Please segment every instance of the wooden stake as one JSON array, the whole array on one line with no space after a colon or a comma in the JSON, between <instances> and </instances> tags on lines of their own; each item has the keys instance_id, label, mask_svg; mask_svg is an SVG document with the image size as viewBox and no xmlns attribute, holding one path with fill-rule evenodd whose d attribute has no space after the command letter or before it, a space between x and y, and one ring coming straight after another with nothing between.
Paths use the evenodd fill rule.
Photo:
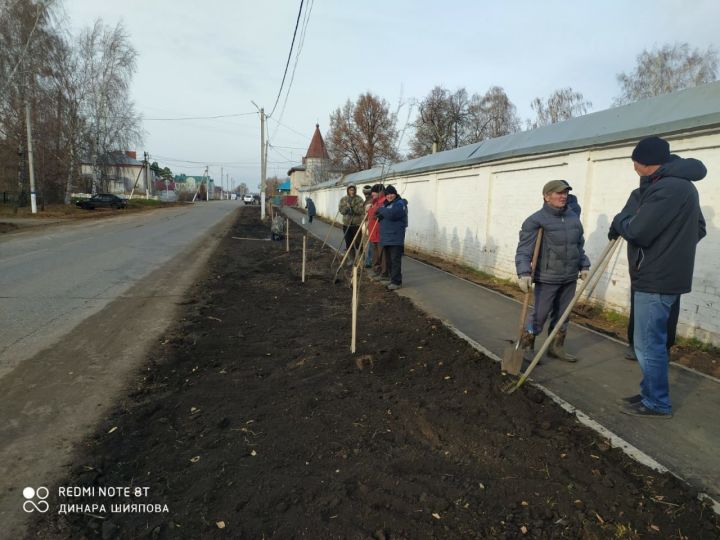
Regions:
<instances>
[{"instance_id":1,"label":"wooden stake","mask_svg":"<svg viewBox=\"0 0 720 540\"><path fill-rule=\"evenodd\" d=\"M357 296L357 267L353 265L352 278L353 289L352 304L352 324L351 347L351 352L353 355L356 351L356 340L357 318L358 299Z\"/></svg>"},{"instance_id":2,"label":"wooden stake","mask_svg":"<svg viewBox=\"0 0 720 540\"><path fill-rule=\"evenodd\" d=\"M302 248L302 283L306 282L305 281L306 256L306 245L307 235L303 235Z\"/></svg>"},{"instance_id":3,"label":"wooden stake","mask_svg":"<svg viewBox=\"0 0 720 540\"><path fill-rule=\"evenodd\" d=\"M289 252L289 218L286 218L286 252Z\"/></svg>"}]
</instances>

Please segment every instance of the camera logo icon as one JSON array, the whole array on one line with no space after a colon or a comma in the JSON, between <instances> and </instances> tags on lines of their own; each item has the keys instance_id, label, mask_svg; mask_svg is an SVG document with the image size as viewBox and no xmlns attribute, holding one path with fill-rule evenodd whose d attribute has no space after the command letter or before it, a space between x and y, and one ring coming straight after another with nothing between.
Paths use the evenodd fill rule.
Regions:
<instances>
[{"instance_id":1,"label":"camera logo icon","mask_svg":"<svg viewBox=\"0 0 720 540\"><path fill-rule=\"evenodd\" d=\"M45 487L38 487L37 489L30 487L23 488L23 495L25 499L23 503L23 510L27 513L32 513L36 511L43 513L47 512L49 509L49 504L46 500L49 495L49 490Z\"/></svg>"}]
</instances>

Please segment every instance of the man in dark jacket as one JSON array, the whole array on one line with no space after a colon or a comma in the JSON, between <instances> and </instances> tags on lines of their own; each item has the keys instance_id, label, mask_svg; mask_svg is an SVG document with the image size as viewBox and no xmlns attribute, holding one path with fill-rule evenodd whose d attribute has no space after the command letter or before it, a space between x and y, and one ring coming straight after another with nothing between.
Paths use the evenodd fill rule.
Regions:
<instances>
[{"instance_id":1,"label":"man in dark jacket","mask_svg":"<svg viewBox=\"0 0 720 540\"><path fill-rule=\"evenodd\" d=\"M668 356L676 340L677 326L679 318L680 304L680 297L673 305L668 318L666 347L668 351ZM629 346L625 354L625 358L632 361L637 361L637 357L634 350L634 314L635 310L634 303L634 292L631 287L630 300L630 310L627 331L627 335ZM641 191L644 191L650 183L650 177L644 176L640 176L640 188L633 191L630 196L623 210L625 212L635 212L637 209ZM616 234L610 233L609 238L617 238Z\"/></svg>"},{"instance_id":2,"label":"man in dark jacket","mask_svg":"<svg viewBox=\"0 0 720 540\"><path fill-rule=\"evenodd\" d=\"M669 143L658 137L650 137L640 141L632 153L634 168L639 176L649 178L630 197L625 207L613 220L609 235L611 239L621 236L627 240L631 283L634 296L634 347L643 376L640 385L640 394L623 399L622 412L637 416L653 418L669 418L673 416L669 395L667 339L668 320L672 308L682 294L691 291L696 245L705 235L705 222L700 208L698 192L693 183L705 177L707 171L702 162L694 159L683 159L670 154Z\"/></svg>"},{"instance_id":3,"label":"man in dark jacket","mask_svg":"<svg viewBox=\"0 0 720 540\"><path fill-rule=\"evenodd\" d=\"M383 249L390 280L387 289L392 290L400 289L402 285L402 271L401 267L404 248L405 231L408 225L408 211L407 202L398 195L394 186L388 185L385 189L385 202L376 211L376 217L380 222L380 243Z\"/></svg>"},{"instance_id":4,"label":"man in dark jacket","mask_svg":"<svg viewBox=\"0 0 720 540\"><path fill-rule=\"evenodd\" d=\"M531 261L538 232L542 227L543 233L540 251L534 275L535 287L535 304L526 321L521 343L527 358L534 349L535 336L542 332L546 320L549 315L551 332L575 294L577 279L587 277L590 262L584 251L583 227L576 213L567 207L568 193L572 189L565 180L554 180L545 184L543 191L544 206L527 218L522 225L515 260L519 286L526 293L531 286ZM547 351L549 356L574 363L578 359L563 349L569 320L566 320Z\"/></svg>"}]
</instances>

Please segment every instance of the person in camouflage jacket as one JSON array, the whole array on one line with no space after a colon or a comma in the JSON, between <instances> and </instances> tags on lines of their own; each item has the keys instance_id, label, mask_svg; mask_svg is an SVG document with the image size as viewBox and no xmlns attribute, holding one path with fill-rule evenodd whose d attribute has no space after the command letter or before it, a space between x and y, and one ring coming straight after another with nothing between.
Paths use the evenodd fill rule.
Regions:
<instances>
[{"instance_id":1,"label":"person in camouflage jacket","mask_svg":"<svg viewBox=\"0 0 720 540\"><path fill-rule=\"evenodd\" d=\"M349 185L346 191L347 195L340 200L339 205L338 212L342 215L344 236L347 249L350 248L365 214L364 203L363 198L357 195L357 191L355 185ZM355 244L355 248L359 250L361 238L357 237Z\"/></svg>"}]
</instances>

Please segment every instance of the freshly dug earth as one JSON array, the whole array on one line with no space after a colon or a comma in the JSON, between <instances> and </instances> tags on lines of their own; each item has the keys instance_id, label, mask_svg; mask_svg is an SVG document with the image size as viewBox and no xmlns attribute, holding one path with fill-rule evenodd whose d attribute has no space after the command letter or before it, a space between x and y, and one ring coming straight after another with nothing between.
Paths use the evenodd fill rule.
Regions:
<instances>
[{"instance_id":1,"label":"freshly dug earth","mask_svg":"<svg viewBox=\"0 0 720 540\"><path fill-rule=\"evenodd\" d=\"M287 255L284 242L238 240L231 237L268 238L269 230L257 220L257 210L245 208L229 236L220 245L204 278L189 294L173 332L163 338L126 398L81 449L62 486L149 486L149 502L169 505L169 514L49 515L28 537L59 538L349 538L353 539L480 538L718 538L720 525L713 512L676 478L656 473L640 465L584 427L537 390L527 386L510 396L503 394L499 367L404 299L365 279L361 282L358 353L350 355L350 290L346 281L333 285L329 253L318 253L319 243L311 240L307 283L300 283L300 230L291 229L292 251Z\"/></svg>"}]
</instances>

